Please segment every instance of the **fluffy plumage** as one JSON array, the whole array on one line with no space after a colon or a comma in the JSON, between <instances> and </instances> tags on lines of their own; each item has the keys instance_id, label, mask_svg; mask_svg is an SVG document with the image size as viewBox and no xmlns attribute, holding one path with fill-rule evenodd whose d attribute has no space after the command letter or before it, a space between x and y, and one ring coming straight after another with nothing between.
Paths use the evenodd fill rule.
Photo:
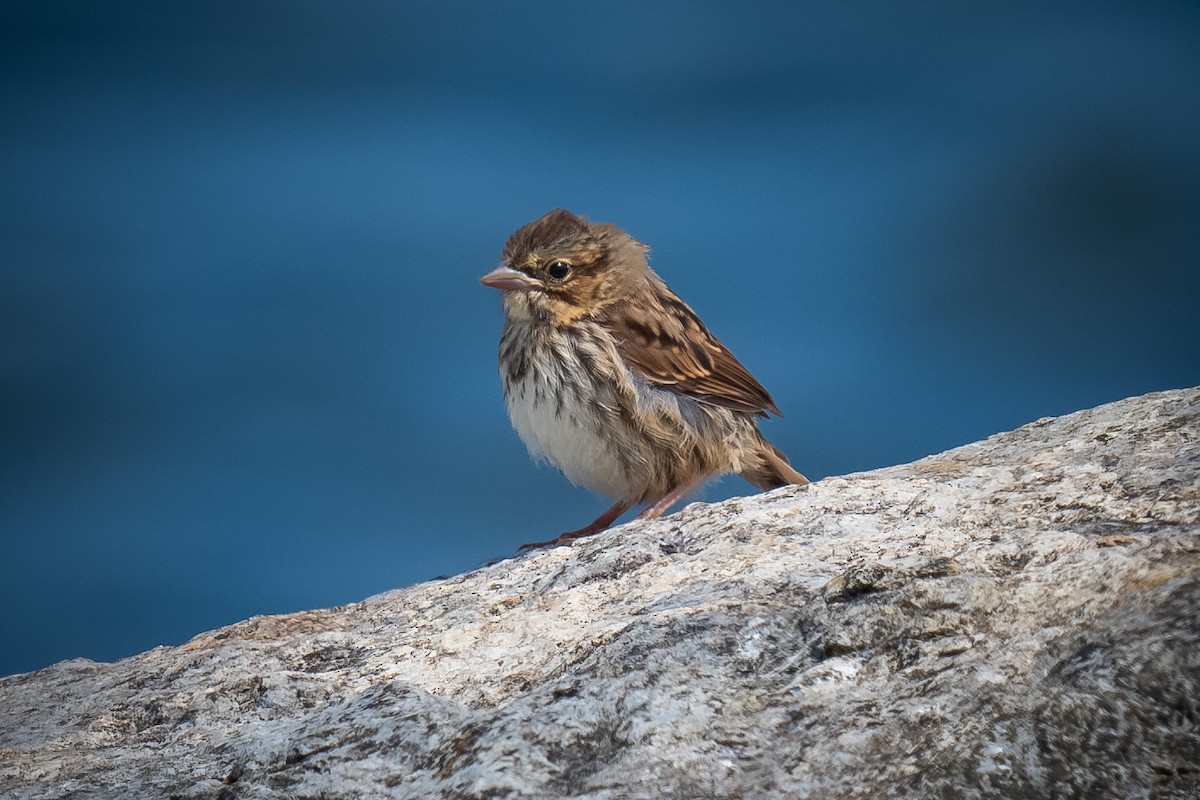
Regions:
<instances>
[{"instance_id":1,"label":"fluffy plumage","mask_svg":"<svg viewBox=\"0 0 1200 800\"><path fill-rule=\"evenodd\" d=\"M531 452L555 465L572 481L614 499L616 504L589 526L558 537L556 544L603 529L634 504L650 503L640 518L657 517L707 477L736 472L763 490L808 481L759 433L755 418L779 413L769 393L646 264L646 246L611 224L591 223L564 210L554 210L514 232L504 247L501 264L481 281L502 291L506 319L498 354L504 395L512 423Z\"/></svg>"}]
</instances>

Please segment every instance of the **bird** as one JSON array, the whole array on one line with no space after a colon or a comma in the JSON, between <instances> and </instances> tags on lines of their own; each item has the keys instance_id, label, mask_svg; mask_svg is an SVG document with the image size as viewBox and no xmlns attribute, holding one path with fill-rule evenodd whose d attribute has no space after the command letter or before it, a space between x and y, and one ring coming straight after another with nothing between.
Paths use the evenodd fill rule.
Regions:
<instances>
[{"instance_id":1,"label":"bird","mask_svg":"<svg viewBox=\"0 0 1200 800\"><path fill-rule=\"evenodd\" d=\"M780 412L769 393L648 265L648 246L613 224L592 222L565 209L554 209L514 231L503 247L500 265L483 275L480 282L501 292L504 317L498 356L503 395L511 423L532 455L557 467L570 481L609 498L614 504L591 523L547 541L525 544L521 549L563 545L604 530L633 506L646 505L636 519L656 519L709 478L734 472L762 490L809 483L759 431L757 420Z\"/></svg>"}]
</instances>

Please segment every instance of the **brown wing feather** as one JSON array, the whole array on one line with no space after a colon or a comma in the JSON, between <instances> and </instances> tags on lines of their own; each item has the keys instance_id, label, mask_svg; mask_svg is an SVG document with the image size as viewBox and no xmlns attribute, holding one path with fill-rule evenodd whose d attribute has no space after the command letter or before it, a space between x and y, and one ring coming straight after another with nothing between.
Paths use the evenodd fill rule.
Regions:
<instances>
[{"instance_id":1,"label":"brown wing feather","mask_svg":"<svg viewBox=\"0 0 1200 800\"><path fill-rule=\"evenodd\" d=\"M701 401L737 410L766 416L767 412L780 413L769 394L720 341L710 333L692 309L655 276L649 280L649 291L626 299L621 304L607 308L602 321L618 341L618 350L630 368L648 381L694 397Z\"/></svg>"}]
</instances>

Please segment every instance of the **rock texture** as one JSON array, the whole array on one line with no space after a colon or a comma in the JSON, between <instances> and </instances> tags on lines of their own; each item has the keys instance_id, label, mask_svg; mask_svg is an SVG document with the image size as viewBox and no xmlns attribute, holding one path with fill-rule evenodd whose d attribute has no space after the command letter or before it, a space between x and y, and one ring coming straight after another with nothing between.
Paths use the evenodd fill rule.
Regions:
<instances>
[{"instance_id":1,"label":"rock texture","mask_svg":"<svg viewBox=\"0 0 1200 800\"><path fill-rule=\"evenodd\" d=\"M1200 389L1152 394L1029 426L911 464L713 505L694 505L663 520L629 525L574 545L514 558L459 577L388 593L344 608L254 619L113 664L74 661L0 681L0 796L18 798L902 798L1048 797L1193 798L1200 796Z\"/></svg>"}]
</instances>

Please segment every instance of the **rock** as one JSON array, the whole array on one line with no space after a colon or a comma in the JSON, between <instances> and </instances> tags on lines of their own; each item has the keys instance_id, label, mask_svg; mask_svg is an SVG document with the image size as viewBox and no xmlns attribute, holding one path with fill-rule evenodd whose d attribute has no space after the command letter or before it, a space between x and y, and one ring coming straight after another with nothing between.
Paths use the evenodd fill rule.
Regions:
<instances>
[{"instance_id":1,"label":"rock","mask_svg":"<svg viewBox=\"0 0 1200 800\"><path fill-rule=\"evenodd\" d=\"M696 504L662 520L628 525L574 545L517 557L455 578L397 590L347 607L254 619L112 664L73 661L0 681L0 795L13 798L171 797L182 798L766 798L1199 797L1200 784L1200 389L1151 394L1025 427L907 465L705 506Z\"/></svg>"}]
</instances>

